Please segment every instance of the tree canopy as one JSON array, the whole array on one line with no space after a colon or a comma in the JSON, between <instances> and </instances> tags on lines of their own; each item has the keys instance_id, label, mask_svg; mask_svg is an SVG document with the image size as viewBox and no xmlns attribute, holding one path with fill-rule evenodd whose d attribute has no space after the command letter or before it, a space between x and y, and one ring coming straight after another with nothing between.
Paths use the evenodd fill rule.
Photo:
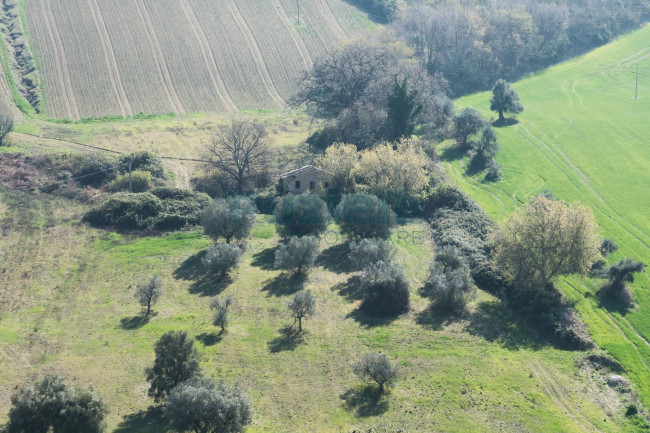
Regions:
<instances>
[{"instance_id":1,"label":"tree canopy","mask_svg":"<svg viewBox=\"0 0 650 433\"><path fill-rule=\"evenodd\" d=\"M155 305L159 299L163 296L162 283L160 276L154 275L148 283L138 285L137 289L134 296L137 299L141 306L146 307L146 312L145 314L147 317L150 313L152 305Z\"/></svg>"},{"instance_id":2,"label":"tree canopy","mask_svg":"<svg viewBox=\"0 0 650 433\"><path fill-rule=\"evenodd\" d=\"M251 200L245 197L239 196L233 196L226 199L217 199L204 209L201 215L201 223L204 229L205 234L215 241L223 237L228 244L233 239L241 240L247 238L256 221L257 209Z\"/></svg>"},{"instance_id":3,"label":"tree canopy","mask_svg":"<svg viewBox=\"0 0 650 433\"><path fill-rule=\"evenodd\" d=\"M499 121L503 122L505 120L504 113L518 114L523 112L524 108L520 101L519 96L515 89L510 86L510 84L503 79L499 79L492 88L492 94L490 98L490 110L498 112L499 116Z\"/></svg>"},{"instance_id":4,"label":"tree canopy","mask_svg":"<svg viewBox=\"0 0 650 433\"><path fill-rule=\"evenodd\" d=\"M398 367L389 361L385 354L375 352L371 352L366 354L357 362L353 366L353 371L359 378L365 382L375 382L379 387L379 394L383 393L386 387L391 386L397 379L399 374Z\"/></svg>"},{"instance_id":5,"label":"tree canopy","mask_svg":"<svg viewBox=\"0 0 650 433\"><path fill-rule=\"evenodd\" d=\"M354 238L367 238L371 237L386 238L390 235L390 229L396 225L396 217L390 206L373 195L359 194L345 195L334 212L335 218L341 228L342 232Z\"/></svg>"},{"instance_id":6,"label":"tree canopy","mask_svg":"<svg viewBox=\"0 0 650 433\"><path fill-rule=\"evenodd\" d=\"M155 343L154 350L156 355L153 367L145 369L146 378L150 383L150 387L148 391L149 396L158 401L165 399L174 387L196 376L200 373L199 362L199 355L198 351L194 345L194 339L188 336L185 331L170 331L165 334Z\"/></svg>"},{"instance_id":7,"label":"tree canopy","mask_svg":"<svg viewBox=\"0 0 650 433\"><path fill-rule=\"evenodd\" d=\"M292 236L317 235L324 232L327 228L330 218L329 212L326 203L318 195L312 194L304 194L300 195L287 195L278 199L275 209L276 225L278 231L283 237Z\"/></svg>"}]
</instances>

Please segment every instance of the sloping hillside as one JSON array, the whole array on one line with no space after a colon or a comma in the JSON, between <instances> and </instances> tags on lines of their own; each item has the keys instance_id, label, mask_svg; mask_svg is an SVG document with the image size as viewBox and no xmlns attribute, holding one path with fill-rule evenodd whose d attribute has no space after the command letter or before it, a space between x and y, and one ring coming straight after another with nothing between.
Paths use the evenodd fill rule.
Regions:
<instances>
[{"instance_id":1,"label":"sloping hillside","mask_svg":"<svg viewBox=\"0 0 650 433\"><path fill-rule=\"evenodd\" d=\"M533 195L547 189L557 197L570 201L577 200L592 207L604 237L614 238L621 249L609 259L616 262L622 257L630 257L650 264L650 121L650 25L577 59L515 84L525 107L518 124L499 129L498 134L502 149L497 159L503 166L506 180L496 183L482 183L480 177L466 178L463 162L446 161L446 171L499 221ZM562 282L563 293L577 303L578 310L583 314L597 343L625 365L641 392L646 404L650 402L650 281L643 273L632 286L637 303L636 309L630 312L609 310L601 306L595 295L603 280L568 278ZM483 93L458 100L459 107L474 106L489 115L489 94ZM634 100L637 63L639 68L638 99Z\"/></svg>"},{"instance_id":2,"label":"sloping hillside","mask_svg":"<svg viewBox=\"0 0 650 433\"><path fill-rule=\"evenodd\" d=\"M206 111L230 111L240 109L281 109L292 93L299 73L316 57L343 40L360 35L368 29L369 22L362 13L341 0L313 0L300 2L300 22L296 2L292 0L124 0L28 0L23 3L27 27L40 59L45 86L46 114L51 117L76 119L93 116Z\"/></svg>"}]
</instances>

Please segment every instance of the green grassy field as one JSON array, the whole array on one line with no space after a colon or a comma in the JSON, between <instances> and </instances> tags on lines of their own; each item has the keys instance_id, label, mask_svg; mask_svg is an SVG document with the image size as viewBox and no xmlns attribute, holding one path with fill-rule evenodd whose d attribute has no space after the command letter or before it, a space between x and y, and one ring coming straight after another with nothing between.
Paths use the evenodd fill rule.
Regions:
<instances>
[{"instance_id":1,"label":"green grassy field","mask_svg":"<svg viewBox=\"0 0 650 433\"><path fill-rule=\"evenodd\" d=\"M1 193L0 288L0 423L5 418L14 387L47 372L57 372L82 385L94 385L110 408L109 431L139 433L168 431L146 394L143 370L153 361L153 343L168 329L186 330L198 340L204 374L240 384L252 398L256 413L250 432L347 432L349 428L375 425L405 426L409 432L434 431L458 432L475 431L634 431L634 426L624 420L625 399L607 386L603 374L583 365L584 353L555 350L517 320L494 298L482 292L460 319L430 315L427 300L418 295L434 250L425 224L417 220L403 223L392 236L398 248L398 260L405 265L412 288L412 312L393 321L372 321L354 312L361 299L351 279L341 240L326 246L306 281L293 281L271 267L277 240L272 217L261 215L239 269L224 283L205 278L199 260L209 241L199 232L183 232L160 237L139 238L92 229L80 223L83 206L67 200L2 189ZM378 400L374 392L353 376L350 365L368 350L381 350L400 365L401 379L388 396ZM311 289L318 299L318 313L306 321L303 339L287 340L279 330L293 321L286 315L286 303L299 287ZM132 298L135 286L156 273L163 277L165 294L148 323L141 320L139 307ZM209 296L219 293L235 295L237 302L230 331L221 337L210 323Z\"/></svg>"},{"instance_id":2,"label":"green grassy field","mask_svg":"<svg viewBox=\"0 0 650 433\"><path fill-rule=\"evenodd\" d=\"M501 148L497 160L503 167L505 179L497 183L483 183L482 175L466 176L466 161L450 160L444 162L448 175L472 196L499 222L533 195L547 189L557 197L569 201L580 201L593 209L603 237L612 237L621 249L611 257L612 261L628 256L650 264L650 74L650 25L588 54L514 84L525 107L518 124L497 129ZM633 312L614 311L601 307L594 295L602 281L571 277L562 280L560 285L566 296L574 302L588 324L595 341L626 366L646 405L650 403L650 292L650 279L644 274L632 285L637 305ZM457 100L458 107L472 106L484 112L489 118L489 93L481 93ZM637 63L639 67L638 99L634 100L635 90L635 72Z\"/></svg>"}]
</instances>

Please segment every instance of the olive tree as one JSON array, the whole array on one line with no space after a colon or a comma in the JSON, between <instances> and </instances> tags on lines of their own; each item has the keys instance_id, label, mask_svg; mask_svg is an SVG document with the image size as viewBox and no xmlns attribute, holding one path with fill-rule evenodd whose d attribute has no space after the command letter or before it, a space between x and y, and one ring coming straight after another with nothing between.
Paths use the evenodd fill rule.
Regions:
<instances>
[{"instance_id":1,"label":"olive tree","mask_svg":"<svg viewBox=\"0 0 650 433\"><path fill-rule=\"evenodd\" d=\"M194 339L188 336L185 331L170 331L165 334L155 343L154 350L156 355L153 367L145 369L146 378L150 383L150 387L148 391L148 395L158 401L165 399L174 387L200 374L199 361L199 355L198 351L194 345Z\"/></svg>"},{"instance_id":2,"label":"olive tree","mask_svg":"<svg viewBox=\"0 0 650 433\"><path fill-rule=\"evenodd\" d=\"M291 271L296 274L301 274L313 267L319 252L319 242L317 238L312 236L295 237L294 235L287 244L283 244L275 251L275 260L274 265L276 269Z\"/></svg>"},{"instance_id":3,"label":"olive tree","mask_svg":"<svg viewBox=\"0 0 650 433\"><path fill-rule=\"evenodd\" d=\"M394 257L396 253L396 248L394 244L389 241L382 239L371 239L363 239L357 242L352 241L349 245L349 249L348 258L355 268L361 270L372 264L374 264L380 261L387 262L391 261Z\"/></svg>"},{"instance_id":4,"label":"olive tree","mask_svg":"<svg viewBox=\"0 0 650 433\"><path fill-rule=\"evenodd\" d=\"M162 284L162 280L158 275L154 275L148 283L138 285L134 297L137 299L141 306L146 307L146 311L145 316L150 315L151 307L156 304L163 295Z\"/></svg>"},{"instance_id":5,"label":"olive tree","mask_svg":"<svg viewBox=\"0 0 650 433\"><path fill-rule=\"evenodd\" d=\"M391 363L385 355L377 352L371 352L366 354L357 362L353 366L354 373L362 380L367 383L375 382L379 386L378 390L381 395L384 392L385 388L390 386L397 380L399 373L397 365Z\"/></svg>"},{"instance_id":6,"label":"olive tree","mask_svg":"<svg viewBox=\"0 0 650 433\"><path fill-rule=\"evenodd\" d=\"M237 245L225 244L217 244L209 247L205 255L201 260L207 271L215 273L221 277L225 276L227 272L238 264L242 254L242 250Z\"/></svg>"},{"instance_id":7,"label":"olive tree","mask_svg":"<svg viewBox=\"0 0 650 433\"><path fill-rule=\"evenodd\" d=\"M291 301L287 305L291 315L294 319L294 325L297 320L299 326L298 331L302 332L302 319L312 315L315 313L316 303L314 298L310 290L307 290L296 293Z\"/></svg>"},{"instance_id":8,"label":"olive tree","mask_svg":"<svg viewBox=\"0 0 650 433\"><path fill-rule=\"evenodd\" d=\"M238 196L234 196L226 199L216 199L208 206L203 210L200 221L206 235L216 241L222 238L228 243L233 239L241 240L247 238L256 220L257 209L251 200L245 197Z\"/></svg>"},{"instance_id":9,"label":"olive tree","mask_svg":"<svg viewBox=\"0 0 650 433\"><path fill-rule=\"evenodd\" d=\"M432 299L435 307L443 311L456 312L464 309L468 301L474 298L476 290L468 270L465 259L461 253L456 247L448 246L444 246L437 253L434 262L431 267L429 276L424 286L424 291L427 292Z\"/></svg>"},{"instance_id":10,"label":"olive tree","mask_svg":"<svg viewBox=\"0 0 650 433\"><path fill-rule=\"evenodd\" d=\"M287 195L278 199L275 209L276 225L278 231L283 237L294 236L317 235L324 232L327 228L330 218L326 203L319 196L312 194L303 194L301 195Z\"/></svg>"},{"instance_id":11,"label":"olive tree","mask_svg":"<svg viewBox=\"0 0 650 433\"><path fill-rule=\"evenodd\" d=\"M503 79L499 79L492 88L492 94L490 98L490 110L498 112L499 116L499 121L503 122L505 120L504 113L518 114L523 112L524 108L520 101L518 93L510 85L510 84Z\"/></svg>"},{"instance_id":12,"label":"olive tree","mask_svg":"<svg viewBox=\"0 0 650 433\"><path fill-rule=\"evenodd\" d=\"M508 218L500 233L495 234L495 260L511 284L517 302L532 304L549 299L549 295L554 295L552 280L559 275L575 273L585 274L599 251L600 244L596 235L596 224L591 209L577 203L569 204L563 201L553 201L543 195L537 195L531 199L530 203Z\"/></svg>"},{"instance_id":13,"label":"olive tree","mask_svg":"<svg viewBox=\"0 0 650 433\"><path fill-rule=\"evenodd\" d=\"M391 210L389 205L375 196L364 194L353 194L351 195L345 195L335 210L334 216L343 233L357 239L373 237L382 238L386 238L390 235L390 231L396 224L396 214Z\"/></svg>"},{"instance_id":14,"label":"olive tree","mask_svg":"<svg viewBox=\"0 0 650 433\"><path fill-rule=\"evenodd\" d=\"M13 131L14 126L14 122L12 118L5 115L0 115L0 146L4 145L4 141L6 137L9 133Z\"/></svg>"},{"instance_id":15,"label":"olive tree","mask_svg":"<svg viewBox=\"0 0 650 433\"><path fill-rule=\"evenodd\" d=\"M8 416L8 422L2 431L8 433L27 433L70 432L99 433L104 431L104 421L107 411L102 399L96 395L92 388L84 389L69 386L64 379L56 375L48 375L32 384L20 387L11 397L11 406Z\"/></svg>"},{"instance_id":16,"label":"olive tree","mask_svg":"<svg viewBox=\"0 0 650 433\"><path fill-rule=\"evenodd\" d=\"M214 326L220 327L222 334L226 329L230 322L230 308L234 303L234 297L231 295L227 295L229 296L223 297L216 296L211 299L210 306L214 311L212 322Z\"/></svg>"},{"instance_id":17,"label":"olive tree","mask_svg":"<svg viewBox=\"0 0 650 433\"><path fill-rule=\"evenodd\" d=\"M180 432L207 433L238 433L243 431L252 421L253 410L251 401L240 387L232 387L222 382L216 383L213 379L205 378L195 378L175 387L171 392L164 405L164 415L173 427Z\"/></svg>"},{"instance_id":18,"label":"olive tree","mask_svg":"<svg viewBox=\"0 0 650 433\"><path fill-rule=\"evenodd\" d=\"M364 294L364 298L361 305L361 309L374 316L392 316L401 314L407 312L410 306L410 293L409 284L403 266L393 262L380 262L367 266L361 278L360 285Z\"/></svg>"}]
</instances>

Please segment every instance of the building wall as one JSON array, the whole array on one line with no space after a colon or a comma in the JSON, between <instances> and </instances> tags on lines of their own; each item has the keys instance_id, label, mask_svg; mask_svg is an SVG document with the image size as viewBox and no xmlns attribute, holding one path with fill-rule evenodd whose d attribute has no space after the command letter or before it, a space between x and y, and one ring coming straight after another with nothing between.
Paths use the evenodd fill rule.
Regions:
<instances>
[{"instance_id":1,"label":"building wall","mask_svg":"<svg viewBox=\"0 0 650 433\"><path fill-rule=\"evenodd\" d=\"M322 190L326 181L326 177L322 171L314 168L308 168L280 179L282 186L284 192L288 192L294 194L300 194L312 191L322 191ZM310 188L310 183L313 182L314 189ZM297 186L296 182L300 184Z\"/></svg>"}]
</instances>

